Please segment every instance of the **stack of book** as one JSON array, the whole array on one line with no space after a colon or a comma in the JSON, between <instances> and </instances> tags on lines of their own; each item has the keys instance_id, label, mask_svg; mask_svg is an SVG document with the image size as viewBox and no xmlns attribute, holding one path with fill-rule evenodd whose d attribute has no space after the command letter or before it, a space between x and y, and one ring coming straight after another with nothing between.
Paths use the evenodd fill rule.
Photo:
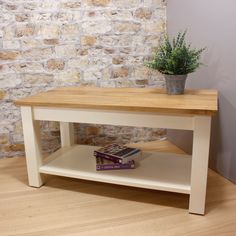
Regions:
<instances>
[{"instance_id":1,"label":"stack of book","mask_svg":"<svg viewBox=\"0 0 236 236\"><path fill-rule=\"evenodd\" d=\"M94 155L96 158L96 169L97 171L104 170L108 170L129 169L134 169L135 167L135 163L134 159L138 158L141 154L141 150L136 148L133 148L125 146L115 143L113 143L105 146L99 149L94 151Z\"/></svg>"}]
</instances>

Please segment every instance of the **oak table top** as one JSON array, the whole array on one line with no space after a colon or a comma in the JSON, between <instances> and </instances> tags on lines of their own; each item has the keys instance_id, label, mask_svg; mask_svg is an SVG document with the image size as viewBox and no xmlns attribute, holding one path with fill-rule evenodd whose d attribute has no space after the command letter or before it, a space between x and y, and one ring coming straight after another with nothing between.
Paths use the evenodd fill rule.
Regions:
<instances>
[{"instance_id":1,"label":"oak table top","mask_svg":"<svg viewBox=\"0 0 236 236\"><path fill-rule=\"evenodd\" d=\"M21 106L59 107L70 108L98 109L103 110L133 111L140 112L155 112L181 114L204 115L213 115L217 112L218 106L218 94L216 90L186 90L184 95L167 95L165 90L153 88L108 88L86 87L63 87L36 94L32 96L17 100L14 104Z\"/></svg>"}]
</instances>

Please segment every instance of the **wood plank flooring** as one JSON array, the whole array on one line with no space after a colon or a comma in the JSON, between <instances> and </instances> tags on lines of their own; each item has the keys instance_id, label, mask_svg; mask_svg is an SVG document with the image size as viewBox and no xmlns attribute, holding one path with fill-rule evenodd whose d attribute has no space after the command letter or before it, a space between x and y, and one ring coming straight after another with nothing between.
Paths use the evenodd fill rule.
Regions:
<instances>
[{"instance_id":1,"label":"wood plank flooring","mask_svg":"<svg viewBox=\"0 0 236 236\"><path fill-rule=\"evenodd\" d=\"M82 236L164 236L206 236L210 235L215 236L236 236L236 186L212 171L209 172L207 196L206 216L201 216L188 214L188 195L179 194L135 188L85 181L53 176L47 178L46 185L38 189L34 188L28 187L26 169L25 158L0 159L0 235L34 236L38 235L43 236L77 235Z\"/></svg>"}]
</instances>

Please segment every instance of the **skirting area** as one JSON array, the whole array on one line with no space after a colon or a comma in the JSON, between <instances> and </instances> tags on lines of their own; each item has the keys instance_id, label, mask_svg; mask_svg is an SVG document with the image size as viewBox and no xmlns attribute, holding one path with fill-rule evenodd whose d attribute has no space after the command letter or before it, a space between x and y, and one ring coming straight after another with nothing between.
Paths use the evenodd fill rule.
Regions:
<instances>
[{"instance_id":1,"label":"skirting area","mask_svg":"<svg viewBox=\"0 0 236 236\"><path fill-rule=\"evenodd\" d=\"M128 236L139 236L143 235L148 236L167 235L215 235L235 235L236 231L236 186L212 171L209 172L206 211L206 216L201 216L188 214L188 195L121 186L54 176L47 177L46 185L38 189L27 186L27 176L25 158L0 159L0 222L1 236L10 235L63 235L96 236L100 235L105 236L111 235Z\"/></svg>"}]
</instances>

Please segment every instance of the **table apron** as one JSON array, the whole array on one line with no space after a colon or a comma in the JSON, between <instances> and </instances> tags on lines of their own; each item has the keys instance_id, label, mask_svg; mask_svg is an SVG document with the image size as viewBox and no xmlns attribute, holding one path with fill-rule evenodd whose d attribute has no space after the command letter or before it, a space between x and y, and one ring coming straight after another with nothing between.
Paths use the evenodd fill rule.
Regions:
<instances>
[{"instance_id":1,"label":"table apron","mask_svg":"<svg viewBox=\"0 0 236 236\"><path fill-rule=\"evenodd\" d=\"M168 114L151 113L124 111L97 110L93 109L82 109L60 108L34 107L33 108L33 119L38 120L57 121L62 122L85 123L101 124L127 126L140 127L161 128L176 129L185 130L194 130L194 120L196 116L192 116Z\"/></svg>"}]
</instances>

